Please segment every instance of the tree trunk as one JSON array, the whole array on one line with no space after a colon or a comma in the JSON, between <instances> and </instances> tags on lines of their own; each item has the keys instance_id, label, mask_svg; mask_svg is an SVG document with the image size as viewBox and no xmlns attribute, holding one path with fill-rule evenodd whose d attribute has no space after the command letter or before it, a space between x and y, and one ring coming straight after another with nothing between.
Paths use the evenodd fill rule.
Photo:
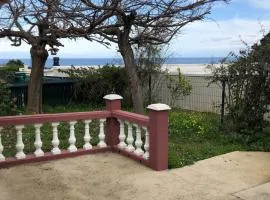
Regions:
<instances>
[{"instance_id":1,"label":"tree trunk","mask_svg":"<svg viewBox=\"0 0 270 200\"><path fill-rule=\"evenodd\" d=\"M48 57L48 53L44 46L32 46L30 51L31 57L32 66L29 83L28 84L28 90L27 109L27 113L31 114L35 114L42 113L42 79L44 72L44 68L46 61Z\"/></svg>"},{"instance_id":2,"label":"tree trunk","mask_svg":"<svg viewBox=\"0 0 270 200\"><path fill-rule=\"evenodd\" d=\"M124 42L122 41L119 45L120 52L123 58L126 70L128 75L129 81L132 97L133 104L135 112L138 113L143 114L144 112L143 98L142 93L142 89L136 70L136 65L133 51L130 44L128 42Z\"/></svg>"},{"instance_id":3,"label":"tree trunk","mask_svg":"<svg viewBox=\"0 0 270 200\"><path fill-rule=\"evenodd\" d=\"M148 98L148 103L151 104L152 102L152 77L150 72L148 79L148 87L149 91Z\"/></svg>"}]
</instances>

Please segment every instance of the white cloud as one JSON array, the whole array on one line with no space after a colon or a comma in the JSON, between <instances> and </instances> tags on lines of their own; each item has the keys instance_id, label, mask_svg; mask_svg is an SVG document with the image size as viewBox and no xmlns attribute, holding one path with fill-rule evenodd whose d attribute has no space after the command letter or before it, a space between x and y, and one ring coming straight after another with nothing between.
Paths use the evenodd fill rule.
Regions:
<instances>
[{"instance_id":1,"label":"white cloud","mask_svg":"<svg viewBox=\"0 0 270 200\"><path fill-rule=\"evenodd\" d=\"M261 24L268 32L270 29L270 20L261 20L261 21L249 19L240 19L237 18L233 19L214 22L212 21L196 22L186 26L182 33L174 40L171 43L168 54L175 57L184 56L203 57L226 56L231 51L238 52L244 46L241 40L246 42L250 45L258 41L262 37ZM109 49L97 43L91 42L82 39L74 41L64 40L63 39L64 47L60 48L59 55L60 57L93 58L107 58L121 56L117 52L117 46L114 45ZM0 58L30 57L29 52L31 46L24 44L20 47L11 47L9 41L0 39Z\"/></svg>"},{"instance_id":2,"label":"white cloud","mask_svg":"<svg viewBox=\"0 0 270 200\"><path fill-rule=\"evenodd\" d=\"M270 10L270 0L248 0L249 4L256 8L267 10Z\"/></svg>"},{"instance_id":3,"label":"white cloud","mask_svg":"<svg viewBox=\"0 0 270 200\"><path fill-rule=\"evenodd\" d=\"M270 29L270 20L266 20L260 21L248 19L239 19L234 19L215 22L211 21L205 22L196 22L187 26L180 36L172 42L171 48L171 52L176 56L217 56L224 56L231 51L238 51L242 48L244 48L244 45L242 41L246 42L250 45L258 41L264 35L261 31L261 24L268 32Z\"/></svg>"}]
</instances>

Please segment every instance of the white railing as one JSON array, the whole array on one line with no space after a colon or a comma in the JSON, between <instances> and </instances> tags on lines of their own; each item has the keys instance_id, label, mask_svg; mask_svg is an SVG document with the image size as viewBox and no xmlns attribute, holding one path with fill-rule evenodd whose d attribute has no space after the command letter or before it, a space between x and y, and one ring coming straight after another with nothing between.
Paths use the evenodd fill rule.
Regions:
<instances>
[{"instance_id":1,"label":"white railing","mask_svg":"<svg viewBox=\"0 0 270 200\"><path fill-rule=\"evenodd\" d=\"M152 104L147 107L149 111L149 116L128 112L121 110L121 96L114 94L104 96L106 104L106 110L86 112L28 115L0 117L0 168L31 162L36 162L76 156L81 155L109 151L116 152L133 159L153 169L158 171L167 169L168 165L168 113L170 106L163 104ZM5 146L6 139L10 140L9 143L14 140L5 136L7 132L16 135L16 147L15 158L5 158L5 155L11 154L14 149L7 149L11 146ZM62 126L58 127L63 122L69 127L68 136L68 140L62 133ZM99 130L90 130L94 125L93 120L98 120L98 124ZM29 136L33 139L29 145L29 141L25 149L26 138ZM34 133L29 132L30 128L29 125L34 128ZM48 134L51 134L52 140L48 142ZM9 130L10 125L16 129ZM33 152L26 156L25 152ZM45 138L42 132L47 133ZM48 130L48 122L51 129ZM2 143L3 136L4 138L4 145ZM65 146L64 150L59 148ZM78 146L77 138L80 141ZM6 126L7 130L3 131ZM65 140L62 139L63 135Z\"/></svg>"},{"instance_id":2,"label":"white railing","mask_svg":"<svg viewBox=\"0 0 270 200\"><path fill-rule=\"evenodd\" d=\"M15 125L16 135L17 135L16 146L16 152L15 159L22 159L26 158L26 154L24 152L24 146L23 137L25 125ZM43 141L42 143L41 130L43 123L33 124L35 131L35 140L34 142L35 150L33 153L36 157L40 157L44 156L44 152L42 149ZM52 146L51 153L54 155L58 155L62 153L59 147L60 143L58 136L58 127L61 122L51 122L52 132L52 140L51 142ZM68 138L69 146L67 149L70 152L75 152L78 150L76 146L76 135L75 124L78 122L73 120L69 122L69 140ZM89 150L93 148L91 141L91 136L90 132L89 125L93 120L84 120L84 141L83 150ZM104 126L107 119L99 119L99 132L98 136L99 140L97 147L102 148L107 146L105 139ZM2 143L2 139L3 135L2 132L4 127L0 127L0 162L5 160L5 156L3 155L4 147Z\"/></svg>"},{"instance_id":3,"label":"white railing","mask_svg":"<svg viewBox=\"0 0 270 200\"><path fill-rule=\"evenodd\" d=\"M149 132L147 127L134 123L131 122L118 119L118 121L120 124L119 143L117 146L121 149L128 152L132 153L145 159L149 159ZM143 142L142 137L144 133L144 140ZM134 133L133 126L135 129L135 135Z\"/></svg>"}]
</instances>

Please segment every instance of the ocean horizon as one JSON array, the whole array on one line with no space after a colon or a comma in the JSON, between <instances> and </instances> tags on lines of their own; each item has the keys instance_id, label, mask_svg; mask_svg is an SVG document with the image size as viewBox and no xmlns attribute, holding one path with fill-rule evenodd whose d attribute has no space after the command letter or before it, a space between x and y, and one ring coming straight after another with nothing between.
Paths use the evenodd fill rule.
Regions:
<instances>
[{"instance_id":1,"label":"ocean horizon","mask_svg":"<svg viewBox=\"0 0 270 200\"><path fill-rule=\"evenodd\" d=\"M108 64L121 65L123 64L123 60L120 58L60 58L60 66L67 66L71 65L78 66L102 65ZM180 57L176 58L170 58L166 59L164 64L214 64L219 63L222 59L222 57ZM53 66L53 59L49 58L46 63L44 67L49 68ZM20 60L25 64L29 66L31 66L31 59L27 59L23 58L24 59L18 59ZM12 59L0 59L0 65L2 65L6 63Z\"/></svg>"}]
</instances>

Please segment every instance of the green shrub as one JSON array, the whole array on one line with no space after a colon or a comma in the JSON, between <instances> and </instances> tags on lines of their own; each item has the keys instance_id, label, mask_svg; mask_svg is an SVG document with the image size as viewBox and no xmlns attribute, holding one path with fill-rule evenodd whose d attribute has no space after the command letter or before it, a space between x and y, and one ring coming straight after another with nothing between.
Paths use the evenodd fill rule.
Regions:
<instances>
[{"instance_id":1,"label":"green shrub","mask_svg":"<svg viewBox=\"0 0 270 200\"><path fill-rule=\"evenodd\" d=\"M263 128L267 126L267 123L264 119L264 114L269 111L270 99L270 33L268 33L259 43L254 45L246 50L242 50L239 55L231 54L234 58L232 62L231 61L214 70L213 82L215 83L224 81L228 89L228 92L226 100L228 112L228 117L232 122L231 130L236 132L250 135L251 134L262 132Z\"/></svg>"},{"instance_id":2,"label":"green shrub","mask_svg":"<svg viewBox=\"0 0 270 200\"><path fill-rule=\"evenodd\" d=\"M24 67L24 65L22 61L18 60L10 60L2 67L0 67L0 79L4 80L4 81L9 83L13 83L15 79L15 72L19 71L19 68Z\"/></svg>"},{"instance_id":3,"label":"green shrub","mask_svg":"<svg viewBox=\"0 0 270 200\"><path fill-rule=\"evenodd\" d=\"M172 76L172 75L168 73L166 76L167 82L167 88L169 89L170 93L170 102L169 104L173 107L174 107L177 99L182 96L186 96L190 95L192 89L192 85L189 82L181 72L179 68L178 69L178 75L176 76Z\"/></svg>"},{"instance_id":4,"label":"green shrub","mask_svg":"<svg viewBox=\"0 0 270 200\"><path fill-rule=\"evenodd\" d=\"M113 65L107 65L97 68L82 68L76 69L73 67L68 70L59 70L67 74L68 74L70 78L77 80L76 86L75 87L75 91L74 100L81 103L100 104L104 104L103 97L108 94L113 93L119 94L125 98L125 101L122 103L128 104L131 102L130 94L128 88L128 81L125 69L120 67L117 67Z\"/></svg>"},{"instance_id":5,"label":"green shrub","mask_svg":"<svg viewBox=\"0 0 270 200\"><path fill-rule=\"evenodd\" d=\"M0 112L0 116L13 115L17 114L16 99L11 98L11 91L8 89L7 84L0 81Z\"/></svg>"},{"instance_id":6,"label":"green shrub","mask_svg":"<svg viewBox=\"0 0 270 200\"><path fill-rule=\"evenodd\" d=\"M21 60L17 59L18 60L11 59L13 60L9 60L5 65L5 67L6 67L10 70L14 70L18 71L18 68L23 67L24 67L24 64Z\"/></svg>"}]
</instances>

